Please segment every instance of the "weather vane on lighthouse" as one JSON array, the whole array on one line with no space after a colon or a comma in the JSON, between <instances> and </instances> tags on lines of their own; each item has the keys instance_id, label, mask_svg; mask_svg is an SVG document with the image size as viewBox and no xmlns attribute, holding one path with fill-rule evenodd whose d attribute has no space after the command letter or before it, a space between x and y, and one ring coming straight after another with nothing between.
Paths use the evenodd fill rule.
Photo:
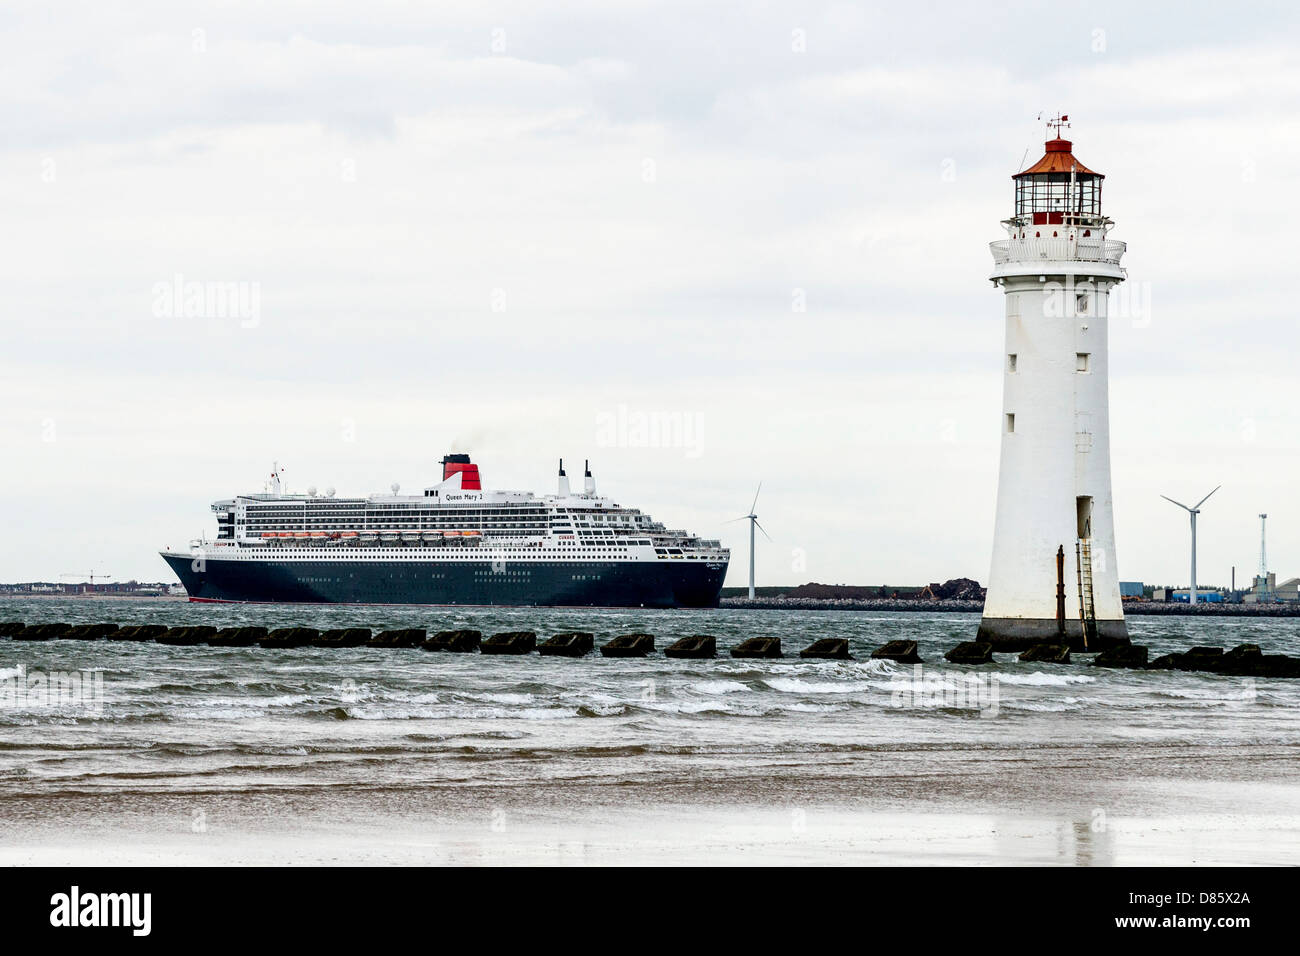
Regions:
<instances>
[{"instance_id":1,"label":"weather vane on lighthouse","mask_svg":"<svg viewBox=\"0 0 1300 956\"><path fill-rule=\"evenodd\" d=\"M1047 125L1049 132L1055 132L1054 138L1061 139L1061 129L1070 127L1069 119L1068 115L1058 114L1047 121Z\"/></svg>"},{"instance_id":2,"label":"weather vane on lighthouse","mask_svg":"<svg viewBox=\"0 0 1300 956\"><path fill-rule=\"evenodd\" d=\"M1014 214L1002 222L1009 238L990 244L995 266L990 279L1005 295L1005 353L1000 465L993 556L979 638L1007 650L1043 642L1081 643L1088 648L1127 637L1119 589L1113 527L1108 426L1108 292L1126 277L1120 262L1126 244L1106 238L1112 223L1101 210L1102 176L1074 158L1072 143L1059 136L1069 121L1064 113L1048 121L1048 139L1042 159L1014 176Z\"/></svg>"}]
</instances>

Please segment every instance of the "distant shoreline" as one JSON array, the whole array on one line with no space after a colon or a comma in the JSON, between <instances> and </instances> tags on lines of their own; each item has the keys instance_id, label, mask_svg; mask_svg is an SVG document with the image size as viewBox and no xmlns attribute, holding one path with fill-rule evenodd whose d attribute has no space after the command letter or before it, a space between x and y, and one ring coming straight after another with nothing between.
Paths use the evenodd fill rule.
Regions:
<instances>
[{"instance_id":1,"label":"distant shoreline","mask_svg":"<svg viewBox=\"0 0 1300 956\"><path fill-rule=\"evenodd\" d=\"M982 613L984 602L971 600L917 599L830 599L757 597L753 599L723 597L720 602L720 609L807 611L838 610L885 612ZM1300 618L1300 604L1239 604L1199 603L1195 606L1173 602L1131 601L1124 604L1125 615L1208 616L1268 618ZM102 600L107 602L133 600L188 603L188 596L108 593L54 594L0 593L0 599L33 599L52 602L63 601Z\"/></svg>"},{"instance_id":2,"label":"distant shoreline","mask_svg":"<svg viewBox=\"0 0 1300 956\"><path fill-rule=\"evenodd\" d=\"M974 600L912 599L829 599L757 597L753 599L723 597L719 605L725 609L784 610L840 610L906 612L983 612L983 602ZM1199 603L1195 606L1174 602L1133 601L1124 603L1124 615L1267 617L1291 618L1300 616L1300 604L1241 604Z\"/></svg>"}]
</instances>

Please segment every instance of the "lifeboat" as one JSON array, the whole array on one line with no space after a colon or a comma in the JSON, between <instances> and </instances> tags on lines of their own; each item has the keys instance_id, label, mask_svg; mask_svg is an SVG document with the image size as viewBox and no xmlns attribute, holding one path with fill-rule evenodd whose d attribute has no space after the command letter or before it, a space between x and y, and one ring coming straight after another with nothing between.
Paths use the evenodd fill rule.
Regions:
<instances>
[{"instance_id":1,"label":"lifeboat","mask_svg":"<svg viewBox=\"0 0 1300 956\"><path fill-rule=\"evenodd\" d=\"M352 532L341 532L341 539L348 540L357 539L359 535L357 532Z\"/></svg>"},{"instance_id":2,"label":"lifeboat","mask_svg":"<svg viewBox=\"0 0 1300 956\"><path fill-rule=\"evenodd\" d=\"M451 538L460 537L462 533L458 531L443 531L441 533L444 538Z\"/></svg>"},{"instance_id":3,"label":"lifeboat","mask_svg":"<svg viewBox=\"0 0 1300 956\"><path fill-rule=\"evenodd\" d=\"M302 540L311 538L309 532L297 532L292 534L292 537L296 540Z\"/></svg>"},{"instance_id":4,"label":"lifeboat","mask_svg":"<svg viewBox=\"0 0 1300 956\"><path fill-rule=\"evenodd\" d=\"M436 531L430 532L426 531L422 535L424 542L440 541L442 536L441 533Z\"/></svg>"},{"instance_id":5,"label":"lifeboat","mask_svg":"<svg viewBox=\"0 0 1300 956\"><path fill-rule=\"evenodd\" d=\"M318 540L322 540L328 537L327 533L319 531L315 532L311 532L309 536L311 539Z\"/></svg>"},{"instance_id":6,"label":"lifeboat","mask_svg":"<svg viewBox=\"0 0 1300 956\"><path fill-rule=\"evenodd\" d=\"M480 537L481 533L477 531L465 531L460 534L465 537Z\"/></svg>"}]
</instances>

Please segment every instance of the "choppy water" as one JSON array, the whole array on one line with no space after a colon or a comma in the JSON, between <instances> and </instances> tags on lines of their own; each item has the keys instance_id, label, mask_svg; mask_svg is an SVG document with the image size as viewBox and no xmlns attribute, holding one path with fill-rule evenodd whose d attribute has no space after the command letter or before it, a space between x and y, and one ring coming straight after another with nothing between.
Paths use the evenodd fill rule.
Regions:
<instances>
[{"instance_id":1,"label":"choppy water","mask_svg":"<svg viewBox=\"0 0 1300 956\"><path fill-rule=\"evenodd\" d=\"M989 775L1024 752L1075 744L1109 753L1186 762L1187 775L1218 773L1197 754L1267 753L1296 743L1300 682L1019 663L1011 653L982 668L953 667L941 653L975 633L978 615L933 613L366 608L201 606L169 601L84 601L0 600L0 620L333 627L473 627L481 630L594 631L600 641L632 630L654 633L659 649L682 635L714 633L722 650L749 636L779 635L789 656L819 637L848 637L856 662L709 660L489 657L393 649L292 649L170 647L147 643L58 641L31 643L0 639L0 679L21 673L80 672L90 692L83 700L54 702L26 692L0 700L0 796L373 788L386 790L454 784L627 783L661 778L688 782L702 792L732 774L862 779L864 785L909 775ZM1135 618L1128 622L1134 640L1159 654L1200 644L1259 643L1267 653L1300 653L1295 621ZM872 648L898 637L919 641L925 669L868 659ZM954 697L970 673L997 682L979 701Z\"/></svg>"}]
</instances>

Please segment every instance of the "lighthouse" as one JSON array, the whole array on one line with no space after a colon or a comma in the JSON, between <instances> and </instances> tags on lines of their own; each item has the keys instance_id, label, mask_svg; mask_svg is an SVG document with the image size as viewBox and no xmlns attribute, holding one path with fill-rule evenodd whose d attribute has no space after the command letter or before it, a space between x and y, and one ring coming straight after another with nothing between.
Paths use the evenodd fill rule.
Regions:
<instances>
[{"instance_id":1,"label":"lighthouse","mask_svg":"<svg viewBox=\"0 0 1300 956\"><path fill-rule=\"evenodd\" d=\"M1060 640L1093 647L1127 639L1118 581L1112 511L1108 416L1108 293L1127 275L1120 264L1126 244L1107 238L1113 224L1102 211L1103 176L1075 158L1072 143L1061 136L1069 117L1062 116L1049 122L1044 157L1014 177L1014 212L1002 223L1008 238L990 243L994 264L991 281L1004 294L1005 310L1000 464L992 563L979 637L1007 649Z\"/></svg>"}]
</instances>

